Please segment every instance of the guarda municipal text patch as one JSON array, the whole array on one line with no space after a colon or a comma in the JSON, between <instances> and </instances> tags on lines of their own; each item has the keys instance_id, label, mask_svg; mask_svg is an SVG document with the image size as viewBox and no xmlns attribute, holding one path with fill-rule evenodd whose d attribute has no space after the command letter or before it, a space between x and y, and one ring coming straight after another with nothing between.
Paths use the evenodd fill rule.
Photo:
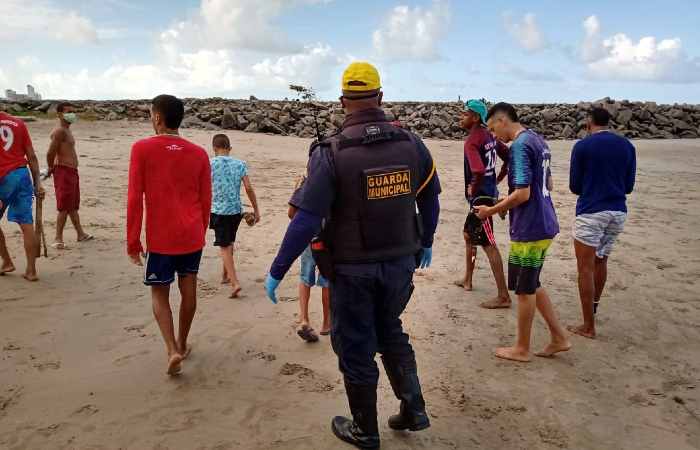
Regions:
<instances>
[{"instance_id":1,"label":"guarda municipal text patch","mask_svg":"<svg viewBox=\"0 0 700 450\"><path fill-rule=\"evenodd\" d=\"M367 189L366 191L368 200L385 198L411 194L410 170L404 170L400 171L366 176Z\"/></svg>"}]
</instances>

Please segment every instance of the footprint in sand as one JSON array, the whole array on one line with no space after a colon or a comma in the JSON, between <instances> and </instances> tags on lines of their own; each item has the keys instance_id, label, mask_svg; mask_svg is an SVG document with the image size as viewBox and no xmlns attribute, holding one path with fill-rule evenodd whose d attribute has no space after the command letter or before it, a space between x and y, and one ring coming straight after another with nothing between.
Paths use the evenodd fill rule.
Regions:
<instances>
[{"instance_id":1,"label":"footprint in sand","mask_svg":"<svg viewBox=\"0 0 700 450\"><path fill-rule=\"evenodd\" d=\"M247 350L245 354L238 356L238 359L244 361L250 361L254 359L259 359L267 361L274 361L277 359L276 355L263 351Z\"/></svg>"},{"instance_id":2,"label":"footprint in sand","mask_svg":"<svg viewBox=\"0 0 700 450\"><path fill-rule=\"evenodd\" d=\"M74 417L75 416L90 416L98 412L100 410L93 404L89 404L82 407L70 414L70 416Z\"/></svg>"},{"instance_id":3,"label":"footprint in sand","mask_svg":"<svg viewBox=\"0 0 700 450\"><path fill-rule=\"evenodd\" d=\"M568 448L568 443L569 439L567 434L559 427L550 426L546 426L539 429L538 430L541 442L546 444L550 444L556 446L560 448Z\"/></svg>"},{"instance_id":4,"label":"footprint in sand","mask_svg":"<svg viewBox=\"0 0 700 450\"><path fill-rule=\"evenodd\" d=\"M334 389L334 385L327 381L319 379L316 373L312 370L299 364L293 363L285 363L280 369L280 375L287 376L295 376L300 383L299 388L307 392L327 392Z\"/></svg>"},{"instance_id":5,"label":"footprint in sand","mask_svg":"<svg viewBox=\"0 0 700 450\"><path fill-rule=\"evenodd\" d=\"M62 364L58 361L54 362L48 362L34 365L40 372L44 372L48 370L55 369L53 370L60 369L61 365Z\"/></svg>"},{"instance_id":6,"label":"footprint in sand","mask_svg":"<svg viewBox=\"0 0 700 450\"><path fill-rule=\"evenodd\" d=\"M140 356L144 356L149 354L151 350L144 350L140 352L135 354L129 355L116 359L113 364L118 367L124 366L131 363L134 359L139 357Z\"/></svg>"},{"instance_id":7,"label":"footprint in sand","mask_svg":"<svg viewBox=\"0 0 700 450\"><path fill-rule=\"evenodd\" d=\"M146 325L146 324L142 325L134 325L123 328L128 332L135 332L139 333L142 332Z\"/></svg>"},{"instance_id":8,"label":"footprint in sand","mask_svg":"<svg viewBox=\"0 0 700 450\"><path fill-rule=\"evenodd\" d=\"M20 400L22 387L16 387L3 391L0 395L0 419L4 418L10 411Z\"/></svg>"}]
</instances>

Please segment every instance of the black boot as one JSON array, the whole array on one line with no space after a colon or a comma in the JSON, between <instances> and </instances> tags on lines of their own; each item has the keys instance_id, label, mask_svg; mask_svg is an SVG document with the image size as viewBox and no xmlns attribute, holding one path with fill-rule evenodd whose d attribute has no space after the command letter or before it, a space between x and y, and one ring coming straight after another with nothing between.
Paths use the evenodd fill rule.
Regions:
<instances>
[{"instance_id":1,"label":"black boot","mask_svg":"<svg viewBox=\"0 0 700 450\"><path fill-rule=\"evenodd\" d=\"M407 356L401 357L382 355L382 361L393 390L397 398L401 401L399 414L391 416L388 421L389 429L398 430L419 431L430 427L430 421L425 409L425 402L422 395L420 384L418 379L414 353Z\"/></svg>"},{"instance_id":2,"label":"black boot","mask_svg":"<svg viewBox=\"0 0 700 450\"><path fill-rule=\"evenodd\" d=\"M345 382L345 387L353 420L340 416L335 417L332 421L331 427L334 434L340 439L362 449L373 450L378 450L380 446L379 434L377 422L377 411L376 407L377 399L377 386L361 386Z\"/></svg>"}]
</instances>

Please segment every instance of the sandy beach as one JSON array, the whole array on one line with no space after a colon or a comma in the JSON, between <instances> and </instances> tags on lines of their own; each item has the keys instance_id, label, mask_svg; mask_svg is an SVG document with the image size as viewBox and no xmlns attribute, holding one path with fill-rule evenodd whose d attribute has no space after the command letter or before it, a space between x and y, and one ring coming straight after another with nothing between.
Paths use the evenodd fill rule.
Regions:
<instances>
[{"instance_id":1,"label":"sandy beach","mask_svg":"<svg viewBox=\"0 0 700 450\"><path fill-rule=\"evenodd\" d=\"M262 283L287 227L286 207L296 179L304 169L310 140L230 131L234 156L246 160L261 209L262 222L251 228L241 225L234 255L243 290L239 299L227 299L229 287L219 284L222 263L210 229L200 271L198 310L191 333L192 353L177 376L166 376L166 350L151 311L150 290L141 284L142 271L127 260L125 242L125 213L130 145L154 132L148 123L79 121L72 127L80 160L82 194L81 217L85 229L95 240L77 244L71 224L64 231L68 250L53 250L36 264L40 281L32 284L19 277L24 265L19 228L3 219L1 223L18 271L0 278L0 443L2 450L39 449L152 450L177 449L351 449L333 436L329 427L332 416L350 413L329 337L310 345L297 337L299 264L294 265L277 292L281 303L274 306L265 295ZM700 140L634 141L638 154L637 186L630 198L627 226L610 259L608 284L597 317L597 341L569 334L574 347L568 353L520 364L493 358L490 348L515 341L517 309L490 311L477 306L496 295L486 256L480 251L472 293L451 284L464 273L463 221L468 208L463 198L462 141L425 141L435 157L443 190L432 267L416 272L416 290L403 319L415 350L432 428L420 433L391 432L385 422L399 407L383 371L380 379L378 404L382 449L699 449L700 443L700 213ZM550 142L555 189L553 197L561 228L544 268L542 280L564 325L581 322L571 230L577 198L568 191L569 154L574 141ZM53 121L40 121L27 124L43 168ZM47 181L43 216L48 242L53 242L56 218L52 179ZM210 151L212 132L183 130L182 135ZM533 347L545 345L549 334L539 314L533 326ZM312 326L321 327L320 290L313 289L311 305ZM496 219L496 240L503 255L509 244L506 223ZM173 290L173 307L179 306L179 298Z\"/></svg>"}]
</instances>

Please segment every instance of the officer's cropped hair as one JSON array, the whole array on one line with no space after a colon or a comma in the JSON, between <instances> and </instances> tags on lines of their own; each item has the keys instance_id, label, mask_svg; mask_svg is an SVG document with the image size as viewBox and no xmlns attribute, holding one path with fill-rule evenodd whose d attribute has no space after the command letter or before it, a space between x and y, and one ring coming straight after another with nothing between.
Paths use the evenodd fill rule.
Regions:
<instances>
[{"instance_id":1,"label":"officer's cropped hair","mask_svg":"<svg viewBox=\"0 0 700 450\"><path fill-rule=\"evenodd\" d=\"M57 113L61 113L65 111L68 107L74 107L74 105L72 103L68 102L62 102L57 105Z\"/></svg>"},{"instance_id":2,"label":"officer's cropped hair","mask_svg":"<svg viewBox=\"0 0 700 450\"><path fill-rule=\"evenodd\" d=\"M212 146L219 149L229 149L230 147L230 141L226 134L218 134L213 137L212 144Z\"/></svg>"},{"instance_id":3,"label":"officer's cropped hair","mask_svg":"<svg viewBox=\"0 0 700 450\"><path fill-rule=\"evenodd\" d=\"M588 116L595 126L606 127L604 126L609 126L610 122L610 113L605 109L601 107L593 107L588 112Z\"/></svg>"},{"instance_id":4,"label":"officer's cropped hair","mask_svg":"<svg viewBox=\"0 0 700 450\"><path fill-rule=\"evenodd\" d=\"M498 114L502 114L507 117L513 122L517 123L519 120L518 115L515 109L510 103L500 102L491 107L487 115L486 119L487 121L493 117Z\"/></svg>"},{"instance_id":5,"label":"officer's cropped hair","mask_svg":"<svg viewBox=\"0 0 700 450\"><path fill-rule=\"evenodd\" d=\"M181 100L171 95L164 95L166 94L155 97L152 101L152 110L155 114L159 114L163 119L165 126L171 129L178 129L180 126L184 117L184 104Z\"/></svg>"}]
</instances>

